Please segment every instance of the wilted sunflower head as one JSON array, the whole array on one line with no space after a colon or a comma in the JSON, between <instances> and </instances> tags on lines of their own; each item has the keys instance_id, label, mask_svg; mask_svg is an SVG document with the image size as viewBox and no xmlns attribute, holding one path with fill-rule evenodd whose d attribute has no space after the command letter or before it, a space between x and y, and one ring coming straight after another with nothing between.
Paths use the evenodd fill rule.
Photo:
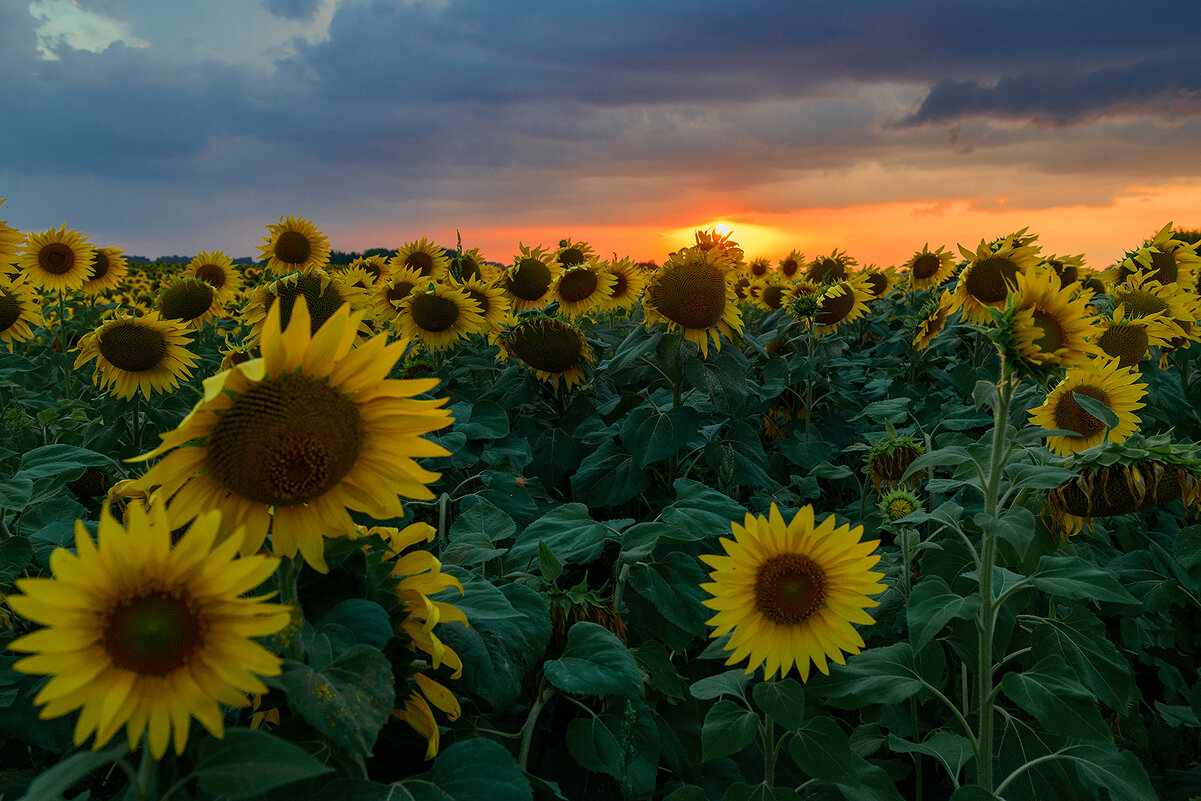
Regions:
<instances>
[{"instance_id":1,"label":"wilted sunflower head","mask_svg":"<svg viewBox=\"0 0 1201 801\"><path fill-rule=\"evenodd\" d=\"M164 320L172 320L198 328L202 327L205 321L212 319L221 307L216 290L208 283L198 278L181 278L170 282L163 288L156 302L156 309Z\"/></svg>"},{"instance_id":2,"label":"wilted sunflower head","mask_svg":"<svg viewBox=\"0 0 1201 801\"><path fill-rule=\"evenodd\" d=\"M328 238L309 220L303 217L292 216L280 217L279 223L267 225L268 234L259 248L268 269L280 274L296 271L307 271L323 267L328 262L330 249Z\"/></svg>"},{"instance_id":3,"label":"wilted sunflower head","mask_svg":"<svg viewBox=\"0 0 1201 801\"><path fill-rule=\"evenodd\" d=\"M925 444L910 435L898 435L889 424L888 435L874 444L864 455L865 467L878 493L895 488L904 484L910 487L916 487L921 481L920 472L902 480L910 465L927 450Z\"/></svg>"},{"instance_id":4,"label":"wilted sunflower head","mask_svg":"<svg viewBox=\"0 0 1201 801\"><path fill-rule=\"evenodd\" d=\"M516 359L533 371L538 378L557 387L562 382L567 389L586 381L585 368L596 363L596 357L581 331L567 321L557 318L538 316L524 320L496 336L501 358Z\"/></svg>"}]
</instances>

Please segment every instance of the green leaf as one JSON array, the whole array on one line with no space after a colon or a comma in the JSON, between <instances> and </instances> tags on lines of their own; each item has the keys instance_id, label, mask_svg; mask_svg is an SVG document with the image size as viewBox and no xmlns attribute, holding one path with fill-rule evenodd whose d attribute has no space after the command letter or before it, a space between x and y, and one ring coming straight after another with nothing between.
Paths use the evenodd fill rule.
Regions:
<instances>
[{"instance_id":1,"label":"green leaf","mask_svg":"<svg viewBox=\"0 0 1201 801\"><path fill-rule=\"evenodd\" d=\"M592 507L614 506L625 502L646 489L649 484L649 473L629 454L620 448L614 440L606 440L595 450L586 456L571 479L572 496L583 501Z\"/></svg>"},{"instance_id":2,"label":"green leaf","mask_svg":"<svg viewBox=\"0 0 1201 801\"><path fill-rule=\"evenodd\" d=\"M917 583L908 600L907 615L910 642L915 651L921 651L950 620L972 617L980 607L981 600L978 595L963 597L952 591L944 579L938 576L930 576Z\"/></svg>"},{"instance_id":3,"label":"green leaf","mask_svg":"<svg viewBox=\"0 0 1201 801\"><path fill-rule=\"evenodd\" d=\"M692 696L699 700L709 700L727 695L745 698L745 690L751 675L740 669L734 669L698 680L690 686L689 691Z\"/></svg>"},{"instance_id":4,"label":"green leaf","mask_svg":"<svg viewBox=\"0 0 1201 801\"><path fill-rule=\"evenodd\" d=\"M548 607L541 595L530 588L516 583L506 583L495 589L508 605L508 615L479 620L469 616L470 626L441 626L438 634L445 644L458 654L464 666L463 675L457 682L463 689L480 697L497 713L507 710L522 697L524 676L543 659L552 631ZM481 581L491 586L491 582Z\"/></svg>"},{"instance_id":5,"label":"green leaf","mask_svg":"<svg viewBox=\"0 0 1201 801\"><path fill-rule=\"evenodd\" d=\"M1045 619L1036 626L1032 634L1031 645L1035 653L1043 655L1056 654L1062 656L1080 680L1103 703L1113 710L1124 710L1130 696L1133 680L1130 664L1108 638L1104 623L1081 605L1073 605L1067 615L1061 619Z\"/></svg>"},{"instance_id":6,"label":"green leaf","mask_svg":"<svg viewBox=\"0 0 1201 801\"><path fill-rule=\"evenodd\" d=\"M912 399L907 397L897 397L868 403L857 415L851 418L852 422L858 421L865 418L872 420L884 420L898 424L905 421Z\"/></svg>"},{"instance_id":7,"label":"green leaf","mask_svg":"<svg viewBox=\"0 0 1201 801\"><path fill-rule=\"evenodd\" d=\"M1182 568L1190 572L1201 565L1201 525L1192 525L1181 529L1177 535L1172 548L1173 555Z\"/></svg>"},{"instance_id":8,"label":"green leaf","mask_svg":"<svg viewBox=\"0 0 1201 801\"><path fill-rule=\"evenodd\" d=\"M379 732L389 719L396 700L391 664L379 650L362 644L352 647L321 671L295 661L288 661L282 676L266 679L268 683L285 690L289 703L314 728L350 752L370 757Z\"/></svg>"},{"instance_id":9,"label":"green leaf","mask_svg":"<svg viewBox=\"0 0 1201 801\"><path fill-rule=\"evenodd\" d=\"M772 720L789 731L799 728L803 722L805 709L804 690L800 683L790 678L763 681L753 687L752 694L756 705Z\"/></svg>"},{"instance_id":10,"label":"green leaf","mask_svg":"<svg viewBox=\"0 0 1201 801\"><path fill-rule=\"evenodd\" d=\"M700 603L709 595L699 586L708 580L702 565L694 556L679 552L673 552L654 564L639 563L632 565L628 579L629 590L653 605L666 620L695 636L703 635L706 630L705 621L712 613Z\"/></svg>"},{"instance_id":11,"label":"green leaf","mask_svg":"<svg viewBox=\"0 0 1201 801\"><path fill-rule=\"evenodd\" d=\"M226 730L222 739L205 739L195 768L196 778L200 788L211 795L240 798L258 795L280 786L330 772L330 768L296 745L261 730L235 728Z\"/></svg>"},{"instance_id":12,"label":"green leaf","mask_svg":"<svg viewBox=\"0 0 1201 801\"><path fill-rule=\"evenodd\" d=\"M24 474L17 474L0 482L0 510L21 511L26 507L31 499L33 491L33 480Z\"/></svg>"},{"instance_id":13,"label":"green leaf","mask_svg":"<svg viewBox=\"0 0 1201 801\"><path fill-rule=\"evenodd\" d=\"M670 654L666 646L655 640L647 640L634 651L635 658L647 676L649 685L667 697L677 699L684 699L683 680L670 661Z\"/></svg>"},{"instance_id":14,"label":"green leaf","mask_svg":"<svg viewBox=\"0 0 1201 801\"><path fill-rule=\"evenodd\" d=\"M436 801L532 801L533 793L529 783L511 753L496 742L479 737L455 743L440 753L430 771L400 783L404 789L421 782L432 785L441 792L441 796L413 794L415 799Z\"/></svg>"},{"instance_id":15,"label":"green leaf","mask_svg":"<svg viewBox=\"0 0 1201 801\"><path fill-rule=\"evenodd\" d=\"M664 798L663 801L707 801L707 798L702 788L694 785L687 785L678 788Z\"/></svg>"},{"instance_id":16,"label":"green leaf","mask_svg":"<svg viewBox=\"0 0 1201 801\"><path fill-rule=\"evenodd\" d=\"M607 368L611 371L621 371L627 369L642 357L651 358L663 337L662 329L649 330L640 325L635 327L617 347L613 357L608 361Z\"/></svg>"},{"instance_id":17,"label":"green leaf","mask_svg":"<svg viewBox=\"0 0 1201 801\"><path fill-rule=\"evenodd\" d=\"M676 492L676 501L670 506L663 509L661 515L663 521L673 527L672 538L687 537L690 542L714 537L731 535L731 522L743 523L747 513L745 508L729 497L699 482L688 479L677 479L673 486Z\"/></svg>"},{"instance_id":18,"label":"green leaf","mask_svg":"<svg viewBox=\"0 0 1201 801\"><path fill-rule=\"evenodd\" d=\"M449 538L452 543L459 537L477 532L492 542L503 540L513 535L516 531L516 524L506 512L486 501L480 502L459 514L449 530Z\"/></svg>"},{"instance_id":19,"label":"green leaf","mask_svg":"<svg viewBox=\"0 0 1201 801\"><path fill-rule=\"evenodd\" d=\"M1145 801L1156 798L1156 792L1142 763L1132 752L1092 745L1078 745L1070 748L1069 752L1076 760L1076 767L1082 783L1091 788L1099 795L1107 791L1110 801Z\"/></svg>"},{"instance_id":20,"label":"green leaf","mask_svg":"<svg viewBox=\"0 0 1201 801\"><path fill-rule=\"evenodd\" d=\"M1069 556L1057 557L1048 555L1041 558L1036 571L1030 578L1036 588L1061 598L1074 599L1083 599L1131 604L1137 604L1138 600L1122 587L1113 574L1078 557Z\"/></svg>"},{"instance_id":21,"label":"green leaf","mask_svg":"<svg viewBox=\"0 0 1201 801\"><path fill-rule=\"evenodd\" d=\"M1071 392L1072 396L1085 412L1100 421L1109 429L1115 429L1119 423L1119 418L1109 407L1100 401L1078 392Z\"/></svg>"},{"instance_id":22,"label":"green leaf","mask_svg":"<svg viewBox=\"0 0 1201 801\"><path fill-rule=\"evenodd\" d=\"M504 410L494 402L486 400L476 401L471 407L469 416L461 417L457 414L454 430L463 434L470 440L487 439L499 439L508 435L510 429L508 419ZM457 407L462 407L467 405L458 403Z\"/></svg>"},{"instance_id":23,"label":"green leaf","mask_svg":"<svg viewBox=\"0 0 1201 801\"><path fill-rule=\"evenodd\" d=\"M1082 739L1109 742L1112 735L1100 714L1092 694L1076 680L1074 673L1060 655L1051 655L1043 658L1030 669L1019 673L1007 673L1001 681L1002 690L1009 698L1033 716L1048 731Z\"/></svg>"},{"instance_id":24,"label":"green leaf","mask_svg":"<svg viewBox=\"0 0 1201 801\"><path fill-rule=\"evenodd\" d=\"M799 730L789 743L789 751L798 767L808 775L815 779L853 786L860 785L856 756L844 731L832 718L823 716L816 718Z\"/></svg>"},{"instance_id":25,"label":"green leaf","mask_svg":"<svg viewBox=\"0 0 1201 801\"><path fill-rule=\"evenodd\" d=\"M634 410L627 415L620 430L621 442L642 467L664 460L673 455L697 434L700 424L700 416L693 407L683 406L672 408L665 412L645 405Z\"/></svg>"},{"instance_id":26,"label":"green leaf","mask_svg":"<svg viewBox=\"0 0 1201 801\"><path fill-rule=\"evenodd\" d=\"M130 750L127 740L120 736L117 743L101 751L81 751L61 760L37 776L29 785L26 794L20 801L60 801L64 798L63 794L88 774L129 754Z\"/></svg>"},{"instance_id":27,"label":"green leaf","mask_svg":"<svg viewBox=\"0 0 1201 801\"><path fill-rule=\"evenodd\" d=\"M651 554L662 538L674 529L666 524L659 522L645 522L637 524L622 532L621 537L622 550L620 558L622 562L629 563L638 562Z\"/></svg>"},{"instance_id":28,"label":"green leaf","mask_svg":"<svg viewBox=\"0 0 1201 801\"><path fill-rule=\"evenodd\" d=\"M611 536L608 528L590 517L588 507L580 503L568 503L557 506L527 527L518 536L506 559L507 563L519 570L529 570L544 543L561 562L585 564L599 557L603 551L605 539Z\"/></svg>"},{"instance_id":29,"label":"green leaf","mask_svg":"<svg viewBox=\"0 0 1201 801\"><path fill-rule=\"evenodd\" d=\"M972 458L965 448L957 446L949 446L929 451L916 458L908 467L902 479L906 479L930 467L952 465L956 466L969 463Z\"/></svg>"},{"instance_id":30,"label":"green leaf","mask_svg":"<svg viewBox=\"0 0 1201 801\"><path fill-rule=\"evenodd\" d=\"M91 466L116 466L115 462L109 457L88 449L64 444L56 444L36 448L24 454L18 474L32 480L45 477L63 474L74 471L82 472L84 468Z\"/></svg>"},{"instance_id":31,"label":"green leaf","mask_svg":"<svg viewBox=\"0 0 1201 801\"><path fill-rule=\"evenodd\" d=\"M1004 472L1016 488L1037 489L1051 489L1076 476L1077 472L1059 467L1050 465L1022 464L1008 464Z\"/></svg>"},{"instance_id":32,"label":"green leaf","mask_svg":"<svg viewBox=\"0 0 1201 801\"><path fill-rule=\"evenodd\" d=\"M887 646L870 648L857 655L848 656L846 666L830 665L830 676L811 675L809 681L810 689L819 692L822 696L837 698L853 695L868 703L887 704L896 704L913 696L921 690L923 682L914 665L913 649L909 643L901 642Z\"/></svg>"},{"instance_id":33,"label":"green leaf","mask_svg":"<svg viewBox=\"0 0 1201 801\"><path fill-rule=\"evenodd\" d=\"M956 789L954 793L950 796L950 801L1002 801L995 794L984 788L978 785L963 785Z\"/></svg>"},{"instance_id":34,"label":"green leaf","mask_svg":"<svg viewBox=\"0 0 1201 801\"><path fill-rule=\"evenodd\" d=\"M563 572L563 564L554 553L546 544L544 540L539 540L538 545L538 555L540 572L546 581L554 582Z\"/></svg>"},{"instance_id":35,"label":"green leaf","mask_svg":"<svg viewBox=\"0 0 1201 801\"><path fill-rule=\"evenodd\" d=\"M951 776L958 778L965 764L974 759L974 750L970 741L961 735L944 729L939 729L932 732L920 743L910 742L890 734L888 738L889 747L896 753L918 753L928 755L940 761Z\"/></svg>"},{"instance_id":36,"label":"green leaf","mask_svg":"<svg viewBox=\"0 0 1201 801\"><path fill-rule=\"evenodd\" d=\"M380 604L361 598L351 598L341 602L326 614L321 621L321 627L339 625L353 634L355 643L361 643L382 650L392 636L393 632L387 611Z\"/></svg>"},{"instance_id":37,"label":"green leaf","mask_svg":"<svg viewBox=\"0 0 1201 801\"><path fill-rule=\"evenodd\" d=\"M659 743L658 732L649 709L627 702L625 714L606 714L576 717L567 725L566 742L568 750L580 765L591 771L610 775L624 788L623 795L645 795L654 790L659 764Z\"/></svg>"},{"instance_id":38,"label":"green leaf","mask_svg":"<svg viewBox=\"0 0 1201 801\"><path fill-rule=\"evenodd\" d=\"M690 383L708 396L713 405L720 413L733 415L739 411L748 394L746 358L739 350L723 350L716 358L701 359L699 356L691 358L685 363L685 373Z\"/></svg>"},{"instance_id":39,"label":"green leaf","mask_svg":"<svg viewBox=\"0 0 1201 801\"><path fill-rule=\"evenodd\" d=\"M705 718L701 733L703 761L706 761L738 753L751 743L758 731L759 719L757 715L734 702L729 700L719 700L709 711Z\"/></svg>"},{"instance_id":40,"label":"green leaf","mask_svg":"<svg viewBox=\"0 0 1201 801\"><path fill-rule=\"evenodd\" d=\"M565 692L583 695L621 695L636 696L642 692L642 680L636 659L622 641L612 632L597 623L582 621L574 624L568 632L566 646L560 659L548 661L543 666L545 676L552 685Z\"/></svg>"},{"instance_id":41,"label":"green leaf","mask_svg":"<svg viewBox=\"0 0 1201 801\"><path fill-rule=\"evenodd\" d=\"M5 540L0 540L0 585L7 585L21 575L33 557L33 545L27 537L19 536L12 536Z\"/></svg>"}]
</instances>

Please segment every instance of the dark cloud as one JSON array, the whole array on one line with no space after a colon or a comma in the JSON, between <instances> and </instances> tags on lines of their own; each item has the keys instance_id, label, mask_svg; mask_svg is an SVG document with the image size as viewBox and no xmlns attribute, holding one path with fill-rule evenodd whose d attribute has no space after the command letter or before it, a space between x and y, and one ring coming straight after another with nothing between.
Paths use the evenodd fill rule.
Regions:
<instances>
[{"instance_id":1,"label":"dark cloud","mask_svg":"<svg viewBox=\"0 0 1201 801\"><path fill-rule=\"evenodd\" d=\"M273 15L279 18L291 21L313 21L321 5L321 0L263 0L263 7Z\"/></svg>"}]
</instances>

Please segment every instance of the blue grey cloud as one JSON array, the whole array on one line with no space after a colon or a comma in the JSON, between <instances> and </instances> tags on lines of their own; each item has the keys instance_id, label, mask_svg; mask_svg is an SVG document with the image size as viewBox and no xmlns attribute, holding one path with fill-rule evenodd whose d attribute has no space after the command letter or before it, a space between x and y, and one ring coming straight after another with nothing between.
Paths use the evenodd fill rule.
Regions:
<instances>
[{"instance_id":1,"label":"blue grey cloud","mask_svg":"<svg viewBox=\"0 0 1201 801\"><path fill-rule=\"evenodd\" d=\"M314 19L321 4L321 0L263 0L263 6L273 15L282 19L293 21L310 21Z\"/></svg>"}]
</instances>

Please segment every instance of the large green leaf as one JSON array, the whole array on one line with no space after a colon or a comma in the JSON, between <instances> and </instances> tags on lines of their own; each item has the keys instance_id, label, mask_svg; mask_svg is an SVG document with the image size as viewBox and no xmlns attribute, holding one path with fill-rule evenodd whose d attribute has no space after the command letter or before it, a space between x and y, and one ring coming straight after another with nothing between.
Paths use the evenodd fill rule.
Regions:
<instances>
[{"instance_id":1,"label":"large green leaf","mask_svg":"<svg viewBox=\"0 0 1201 801\"><path fill-rule=\"evenodd\" d=\"M604 525L590 518L588 507L580 503L568 503L557 506L524 529L518 536L506 559L507 563L517 570L531 570L537 562L540 543L544 543L561 562L587 563L598 557L603 551L605 539L611 534Z\"/></svg>"},{"instance_id":2,"label":"large green leaf","mask_svg":"<svg viewBox=\"0 0 1201 801\"><path fill-rule=\"evenodd\" d=\"M809 688L824 696L835 698L853 695L867 703L895 704L910 698L921 690L923 682L915 666L913 649L907 641L886 646L870 648L857 655L849 655L845 666L833 664L829 666L830 676L810 675Z\"/></svg>"},{"instance_id":3,"label":"large green leaf","mask_svg":"<svg viewBox=\"0 0 1201 801\"><path fill-rule=\"evenodd\" d=\"M606 440L595 450L586 456L571 479L572 495L592 507L614 506L625 502L646 489L649 484L649 473L627 452L620 448L614 440Z\"/></svg>"},{"instance_id":4,"label":"large green leaf","mask_svg":"<svg viewBox=\"0 0 1201 801\"><path fill-rule=\"evenodd\" d=\"M1039 561L1037 570L1031 577L1032 584L1042 591L1064 598L1135 604L1139 601L1121 586L1112 573L1079 557L1069 556L1043 556Z\"/></svg>"},{"instance_id":5,"label":"large green leaf","mask_svg":"<svg viewBox=\"0 0 1201 801\"><path fill-rule=\"evenodd\" d=\"M639 695L642 690L641 674L633 654L615 634L599 624L583 621L574 624L568 632L566 644L562 657L546 662L543 667L546 678L555 687L566 692L582 695Z\"/></svg>"},{"instance_id":6,"label":"large green leaf","mask_svg":"<svg viewBox=\"0 0 1201 801\"><path fill-rule=\"evenodd\" d=\"M226 730L222 739L209 739L204 742L195 768L196 778L201 789L212 795L233 798L241 798L259 795L280 786L333 771L307 752L287 741L261 730L235 728Z\"/></svg>"},{"instance_id":7,"label":"large green leaf","mask_svg":"<svg viewBox=\"0 0 1201 801\"><path fill-rule=\"evenodd\" d=\"M61 760L37 776L30 784L26 794L19 801L61 801L68 790L83 778L94 771L117 760L130 752L127 740L123 737L119 737L118 742L101 751L86 751L78 752Z\"/></svg>"},{"instance_id":8,"label":"large green leaf","mask_svg":"<svg viewBox=\"0 0 1201 801\"><path fill-rule=\"evenodd\" d=\"M509 422L505 412L499 405L487 400L480 400L472 404L455 404L455 421L453 430L463 434L470 440L479 439L499 439L509 434Z\"/></svg>"},{"instance_id":9,"label":"large green leaf","mask_svg":"<svg viewBox=\"0 0 1201 801\"><path fill-rule=\"evenodd\" d=\"M481 500L479 502L458 514L449 531L449 537L452 542L459 537L469 534L480 534L492 542L497 542L513 535L516 531L516 523L506 512L489 502Z\"/></svg>"},{"instance_id":10,"label":"large green leaf","mask_svg":"<svg viewBox=\"0 0 1201 801\"><path fill-rule=\"evenodd\" d=\"M18 474L32 480L72 472L80 473L88 466L115 466L113 459L103 454L84 448L63 444L56 444L36 448L24 454Z\"/></svg>"},{"instance_id":11,"label":"large green leaf","mask_svg":"<svg viewBox=\"0 0 1201 801\"><path fill-rule=\"evenodd\" d=\"M681 541L694 541L720 536L731 536L731 522L742 523L747 513L745 508L732 499L700 482L689 479L677 479L673 485L676 492L676 500L672 505L663 509L661 513L662 520L673 528L669 538Z\"/></svg>"},{"instance_id":12,"label":"large green leaf","mask_svg":"<svg viewBox=\"0 0 1201 801\"><path fill-rule=\"evenodd\" d=\"M1035 653L1044 655L1055 654L1062 656L1083 684L1111 709L1118 711L1125 710L1129 698L1133 680L1130 664L1109 639L1103 623L1082 605L1074 605L1063 619L1045 619L1034 628L1031 643Z\"/></svg>"},{"instance_id":13,"label":"large green leaf","mask_svg":"<svg viewBox=\"0 0 1201 801\"><path fill-rule=\"evenodd\" d=\"M391 664L379 650L370 646L360 644L352 647L320 671L302 663L287 661L283 674L266 680L285 691L290 705L314 728L348 751L370 757L379 732L388 721L396 701Z\"/></svg>"},{"instance_id":14,"label":"large green leaf","mask_svg":"<svg viewBox=\"0 0 1201 801\"><path fill-rule=\"evenodd\" d=\"M694 408L686 406L675 407L663 412L646 404L634 410L627 415L620 429L620 437L623 445L642 467L664 460L675 454L685 444L695 436L702 420Z\"/></svg>"},{"instance_id":15,"label":"large green leaf","mask_svg":"<svg viewBox=\"0 0 1201 801\"><path fill-rule=\"evenodd\" d=\"M916 753L928 755L940 761L949 775L958 778L964 766L974 759L974 750L970 740L960 734L943 729L939 729L929 733L921 743L915 743L890 734L888 738L889 747L896 753Z\"/></svg>"},{"instance_id":16,"label":"large green leaf","mask_svg":"<svg viewBox=\"0 0 1201 801\"><path fill-rule=\"evenodd\" d=\"M797 731L795 736L789 742L789 751L798 767L811 777L819 780L854 786L859 786L860 782L856 756L844 731L832 718L823 716L815 718Z\"/></svg>"},{"instance_id":17,"label":"large green leaf","mask_svg":"<svg viewBox=\"0 0 1201 801\"><path fill-rule=\"evenodd\" d=\"M739 752L752 742L758 732L759 722L758 716L744 707L732 701L723 699L718 701L707 713L701 732L703 761L709 760L731 755Z\"/></svg>"},{"instance_id":18,"label":"large green leaf","mask_svg":"<svg viewBox=\"0 0 1201 801\"><path fill-rule=\"evenodd\" d=\"M606 713L595 716L583 715L572 720L568 725L566 733L567 748L576 761L588 770L613 776L623 789L624 796L649 794L655 788L659 759L659 740L658 731L649 709L627 700L625 713L619 714Z\"/></svg>"},{"instance_id":19,"label":"large green leaf","mask_svg":"<svg viewBox=\"0 0 1201 801\"><path fill-rule=\"evenodd\" d=\"M1092 694L1076 679L1075 674L1060 655L1047 655L1027 671L1006 673L1001 683L1002 690L1009 698L1033 716L1047 730L1055 733L1087 740L1109 742L1112 735L1101 716Z\"/></svg>"},{"instance_id":20,"label":"large green leaf","mask_svg":"<svg viewBox=\"0 0 1201 801\"><path fill-rule=\"evenodd\" d=\"M439 795L413 793L413 798L419 801L427 799L442 801L532 801L533 792L528 781L511 753L502 746L486 738L478 737L455 743L440 753L431 769L425 773L400 783L400 787L416 790L420 784L431 785L439 791Z\"/></svg>"},{"instance_id":21,"label":"large green leaf","mask_svg":"<svg viewBox=\"0 0 1201 801\"><path fill-rule=\"evenodd\" d=\"M1099 796L1106 791L1111 801L1145 801L1156 798L1155 790L1142 763L1133 753L1106 746L1078 745L1068 749L1074 759L1081 781Z\"/></svg>"},{"instance_id":22,"label":"large green leaf","mask_svg":"<svg viewBox=\"0 0 1201 801\"><path fill-rule=\"evenodd\" d=\"M701 679L695 682L690 686L689 691L692 696L700 700L709 700L727 695L745 698L745 689L749 682L751 676L741 669L733 669Z\"/></svg>"},{"instance_id":23,"label":"large green leaf","mask_svg":"<svg viewBox=\"0 0 1201 801\"><path fill-rule=\"evenodd\" d=\"M654 564L639 563L632 565L628 580L629 591L643 598L660 614L674 625L695 636L703 635L706 630L705 621L713 613L700 602L709 595L699 585L708 580L701 563L693 556L679 552L673 552Z\"/></svg>"},{"instance_id":24,"label":"large green leaf","mask_svg":"<svg viewBox=\"0 0 1201 801\"><path fill-rule=\"evenodd\" d=\"M788 730L798 729L803 722L805 709L804 690L800 683L790 677L760 682L753 687L752 694L755 703L764 714L777 724Z\"/></svg>"},{"instance_id":25,"label":"large green leaf","mask_svg":"<svg viewBox=\"0 0 1201 801\"><path fill-rule=\"evenodd\" d=\"M946 581L938 576L930 576L919 582L910 595L907 607L907 621L910 641L915 651L921 651L950 620L972 617L979 608L981 601L978 595L963 597L952 591Z\"/></svg>"},{"instance_id":26,"label":"large green leaf","mask_svg":"<svg viewBox=\"0 0 1201 801\"><path fill-rule=\"evenodd\" d=\"M690 383L708 396L715 409L722 414L736 414L742 406L748 394L747 371L746 357L737 349L728 349L723 351L715 358L711 352L707 360L696 356L685 361L685 375Z\"/></svg>"}]
</instances>

